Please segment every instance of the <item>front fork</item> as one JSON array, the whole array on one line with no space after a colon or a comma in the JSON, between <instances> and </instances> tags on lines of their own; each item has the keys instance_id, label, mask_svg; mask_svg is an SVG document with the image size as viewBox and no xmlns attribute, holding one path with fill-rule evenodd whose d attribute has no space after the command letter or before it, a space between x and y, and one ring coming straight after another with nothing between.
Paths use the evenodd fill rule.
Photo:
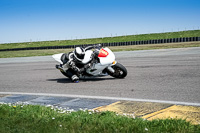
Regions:
<instances>
[{"instance_id":1,"label":"front fork","mask_svg":"<svg viewBox=\"0 0 200 133\"><path fill-rule=\"evenodd\" d=\"M117 63L117 61L113 61L113 63L109 66L107 68L108 71L112 73L116 72L115 71L112 67L113 66Z\"/></svg>"}]
</instances>

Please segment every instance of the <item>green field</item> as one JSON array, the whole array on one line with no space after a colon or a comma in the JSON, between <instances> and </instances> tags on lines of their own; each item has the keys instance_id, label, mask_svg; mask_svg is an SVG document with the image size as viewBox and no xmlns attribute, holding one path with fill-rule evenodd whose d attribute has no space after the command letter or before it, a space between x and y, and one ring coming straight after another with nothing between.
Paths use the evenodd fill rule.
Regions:
<instances>
[{"instance_id":1,"label":"green field","mask_svg":"<svg viewBox=\"0 0 200 133\"><path fill-rule=\"evenodd\" d=\"M171 119L171 118L163 120L158 120L160 119L150 121L139 118L133 115L128 117L126 116L118 115L113 112L99 112L84 110L75 112L71 110L69 110L62 108L56 108L52 106L47 107L43 106L33 105L27 105L19 104L15 105L9 104L0 104L0 132L3 133L24 133L22 132L31 133L33 132L38 133L82 133L142 133L195 133L200 132L200 125L193 125L190 123L180 119Z\"/></svg>"},{"instance_id":2,"label":"green field","mask_svg":"<svg viewBox=\"0 0 200 133\"><path fill-rule=\"evenodd\" d=\"M142 45L138 45L124 46L108 47L113 51L128 51L143 50L160 49L177 48L194 47L200 47L200 41L196 42L190 42L178 43L160 44ZM6 51L0 52L0 58L4 58L19 57L39 56L44 56L51 55L59 53L67 53L71 51L73 51L73 49L49 49L45 50L34 50L16 51Z\"/></svg>"},{"instance_id":3,"label":"green field","mask_svg":"<svg viewBox=\"0 0 200 133\"><path fill-rule=\"evenodd\" d=\"M4 44L0 44L0 49L24 48L29 47L53 46L71 45L86 44L92 44L117 42L136 41L146 40L163 39L173 38L188 37L200 37L200 30L194 30L192 31L187 31L175 32L163 33L151 34L133 35L125 36L113 37L99 38L89 39L73 40L53 41L34 42L18 43ZM111 50L116 51L128 51L139 50L160 49L174 48L195 47L200 47L200 42L181 42L183 43L178 43L158 44L137 45L125 46L109 47ZM66 53L73 50L74 49L47 49L45 50L40 50L10 51L1 51L0 54L0 58L23 57L34 56L41 56L52 55L58 53Z\"/></svg>"},{"instance_id":4,"label":"green field","mask_svg":"<svg viewBox=\"0 0 200 133\"><path fill-rule=\"evenodd\" d=\"M0 49L4 49L21 48L33 47L50 46L59 46L70 45L89 44L107 43L118 42L138 41L146 40L163 39L175 38L190 37L200 37L200 30L192 30L190 31L171 32L165 33L159 33L149 34L131 35L124 36L112 37L99 38L89 39L84 39L70 40L66 40L48 41L34 42L16 43L4 44L0 44Z\"/></svg>"}]
</instances>

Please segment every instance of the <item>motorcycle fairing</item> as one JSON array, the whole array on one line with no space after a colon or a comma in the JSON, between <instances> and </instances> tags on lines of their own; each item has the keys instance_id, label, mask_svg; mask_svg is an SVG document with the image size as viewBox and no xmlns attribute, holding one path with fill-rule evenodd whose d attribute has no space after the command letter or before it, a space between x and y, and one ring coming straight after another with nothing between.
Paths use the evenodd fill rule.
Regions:
<instances>
[{"instance_id":1,"label":"motorcycle fairing","mask_svg":"<svg viewBox=\"0 0 200 133\"><path fill-rule=\"evenodd\" d=\"M88 68L86 71L87 73L93 75L94 76L98 76L102 75L102 71L107 67L109 67L107 65L103 65L100 63L96 63L98 64L93 64L95 65L91 68Z\"/></svg>"},{"instance_id":2,"label":"motorcycle fairing","mask_svg":"<svg viewBox=\"0 0 200 133\"><path fill-rule=\"evenodd\" d=\"M101 65L105 65L112 64L115 60L115 56L113 52L108 48L106 48L108 47L104 48L104 52L105 51L108 53L106 57L99 57Z\"/></svg>"},{"instance_id":3,"label":"motorcycle fairing","mask_svg":"<svg viewBox=\"0 0 200 133\"><path fill-rule=\"evenodd\" d=\"M52 55L53 58L61 64L63 64L63 61L62 63L61 58L64 53L59 53L61 54L56 54Z\"/></svg>"}]
</instances>

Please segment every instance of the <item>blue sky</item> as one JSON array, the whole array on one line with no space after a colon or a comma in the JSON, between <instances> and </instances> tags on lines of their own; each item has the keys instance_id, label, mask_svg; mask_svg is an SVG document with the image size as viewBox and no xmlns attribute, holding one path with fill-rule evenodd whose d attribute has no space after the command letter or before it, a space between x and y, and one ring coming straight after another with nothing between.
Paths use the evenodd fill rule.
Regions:
<instances>
[{"instance_id":1,"label":"blue sky","mask_svg":"<svg viewBox=\"0 0 200 133\"><path fill-rule=\"evenodd\" d=\"M98 37L115 36L139 34L153 33L177 31L187 30L200 29L200 0L0 0L0 43L21 42L56 40L64 40L90 38Z\"/></svg>"}]
</instances>

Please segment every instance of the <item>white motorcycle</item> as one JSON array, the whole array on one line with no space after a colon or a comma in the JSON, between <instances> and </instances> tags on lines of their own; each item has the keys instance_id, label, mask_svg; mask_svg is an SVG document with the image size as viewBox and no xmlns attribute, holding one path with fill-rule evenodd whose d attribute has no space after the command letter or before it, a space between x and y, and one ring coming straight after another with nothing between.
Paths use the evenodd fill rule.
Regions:
<instances>
[{"instance_id":1,"label":"white motorcycle","mask_svg":"<svg viewBox=\"0 0 200 133\"><path fill-rule=\"evenodd\" d=\"M79 75L79 78L90 77L96 77L107 76L109 75L116 78L123 78L127 76L127 70L123 65L119 63L115 60L115 56L113 52L108 48L107 47L105 48L101 48L98 52L98 57L96 61L92 65L92 66L88 68L83 72ZM56 54L52 55L53 58L60 63L59 68L57 66L56 68L60 70L61 73L67 77L69 76L67 75L66 71L71 68L69 67L71 66L66 63L64 65L64 62L68 62L68 60L74 60L70 58L70 54L74 54L73 53L74 52L69 53L67 58L63 59L63 57L64 53ZM85 56L83 60L84 63L90 62L93 54L94 54L94 51L90 50L88 50L85 52Z\"/></svg>"}]
</instances>

